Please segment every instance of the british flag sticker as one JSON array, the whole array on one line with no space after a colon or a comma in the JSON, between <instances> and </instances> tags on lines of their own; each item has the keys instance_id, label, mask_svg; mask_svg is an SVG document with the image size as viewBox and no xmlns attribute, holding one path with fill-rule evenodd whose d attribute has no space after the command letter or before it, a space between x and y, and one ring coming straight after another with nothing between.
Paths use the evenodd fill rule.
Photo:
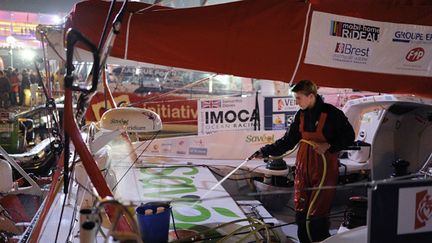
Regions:
<instances>
[{"instance_id":1,"label":"british flag sticker","mask_svg":"<svg viewBox=\"0 0 432 243\"><path fill-rule=\"evenodd\" d=\"M201 101L201 107L202 109L219 108L221 107L221 102L222 104L221 100L203 100L205 101Z\"/></svg>"}]
</instances>

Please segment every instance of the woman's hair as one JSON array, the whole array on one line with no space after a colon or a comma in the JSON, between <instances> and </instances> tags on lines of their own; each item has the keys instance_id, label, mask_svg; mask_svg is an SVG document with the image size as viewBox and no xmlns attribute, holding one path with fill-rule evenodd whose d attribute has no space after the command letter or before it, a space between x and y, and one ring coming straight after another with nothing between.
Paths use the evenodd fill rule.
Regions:
<instances>
[{"instance_id":1,"label":"woman's hair","mask_svg":"<svg viewBox=\"0 0 432 243\"><path fill-rule=\"evenodd\" d=\"M291 91L295 93L299 93L299 92L307 96L307 95L312 94L317 95L317 88L316 84L309 80L301 80L293 87Z\"/></svg>"}]
</instances>

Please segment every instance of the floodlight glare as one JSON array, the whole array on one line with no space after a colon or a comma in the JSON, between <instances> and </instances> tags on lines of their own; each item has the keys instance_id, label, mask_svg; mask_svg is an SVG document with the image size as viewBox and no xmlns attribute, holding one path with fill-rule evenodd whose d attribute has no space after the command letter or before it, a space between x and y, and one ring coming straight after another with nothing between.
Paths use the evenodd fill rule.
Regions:
<instances>
[{"instance_id":1,"label":"floodlight glare","mask_svg":"<svg viewBox=\"0 0 432 243\"><path fill-rule=\"evenodd\" d=\"M36 52L33 50L29 49L25 49L21 51L21 56L24 60L29 61L33 61L36 55Z\"/></svg>"},{"instance_id":2,"label":"floodlight glare","mask_svg":"<svg viewBox=\"0 0 432 243\"><path fill-rule=\"evenodd\" d=\"M17 41L16 38L15 38L12 36L7 36L6 41L10 46L14 46L15 45Z\"/></svg>"},{"instance_id":3,"label":"floodlight glare","mask_svg":"<svg viewBox=\"0 0 432 243\"><path fill-rule=\"evenodd\" d=\"M54 24L61 24L62 22L62 20L58 15L54 15L52 18L52 20Z\"/></svg>"}]
</instances>

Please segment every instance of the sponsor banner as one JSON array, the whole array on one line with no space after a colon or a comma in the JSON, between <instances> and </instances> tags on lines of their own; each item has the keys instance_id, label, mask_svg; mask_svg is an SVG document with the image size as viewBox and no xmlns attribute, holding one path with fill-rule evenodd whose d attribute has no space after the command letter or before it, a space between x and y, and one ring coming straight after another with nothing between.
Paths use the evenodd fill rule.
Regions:
<instances>
[{"instance_id":1,"label":"sponsor banner","mask_svg":"<svg viewBox=\"0 0 432 243\"><path fill-rule=\"evenodd\" d=\"M166 123L171 125L175 124L182 125L196 125L198 116L197 111L197 100L189 100L180 96L164 96L163 100L155 100L148 102L138 104L134 106L149 109L159 114L163 123ZM97 93L91 100L89 109L87 109L86 116L86 121L99 121L105 110L105 102L103 93ZM114 98L117 103L139 103L145 99L150 100L156 96L149 95L144 97L133 93L120 93L113 93ZM108 101L108 108L111 108L111 106Z\"/></svg>"},{"instance_id":2,"label":"sponsor banner","mask_svg":"<svg viewBox=\"0 0 432 243\"><path fill-rule=\"evenodd\" d=\"M201 155L206 156L208 153L208 149L206 148L202 148L190 147L189 150L189 154L192 155Z\"/></svg>"},{"instance_id":3,"label":"sponsor banner","mask_svg":"<svg viewBox=\"0 0 432 243\"><path fill-rule=\"evenodd\" d=\"M175 147L175 154L180 155L186 155L188 151L189 145L189 140L181 139L180 139L175 142L176 146Z\"/></svg>"},{"instance_id":4,"label":"sponsor banner","mask_svg":"<svg viewBox=\"0 0 432 243\"><path fill-rule=\"evenodd\" d=\"M172 156L185 156L189 154L191 150L190 147L191 149L190 141L186 139L177 138L175 139L159 139L154 141L146 151L148 151L147 154L157 155ZM194 149L191 154L200 155L201 155L205 152L196 152ZM204 147L199 147L196 149L200 150L207 149Z\"/></svg>"},{"instance_id":5,"label":"sponsor banner","mask_svg":"<svg viewBox=\"0 0 432 243\"><path fill-rule=\"evenodd\" d=\"M257 145L264 146L264 145L273 143L276 141L275 136L278 133L264 132L255 132L253 133L246 133L245 136L244 142L246 142L247 146L252 145Z\"/></svg>"},{"instance_id":6,"label":"sponsor banner","mask_svg":"<svg viewBox=\"0 0 432 243\"><path fill-rule=\"evenodd\" d=\"M151 156L183 157L188 158L219 159L242 159L258 150L264 145L273 143L284 135L285 131L281 130L282 131L232 131L220 132L206 135L202 135L187 137L165 138L154 140L148 149L144 150L144 155ZM140 155L145 146L136 146L139 148L136 152Z\"/></svg>"},{"instance_id":7,"label":"sponsor banner","mask_svg":"<svg viewBox=\"0 0 432 243\"><path fill-rule=\"evenodd\" d=\"M292 112L292 111L296 112L299 108L294 97L290 96L288 97L273 97L272 100L272 111L275 112Z\"/></svg>"},{"instance_id":8,"label":"sponsor banner","mask_svg":"<svg viewBox=\"0 0 432 243\"><path fill-rule=\"evenodd\" d=\"M164 153L171 154L173 151L173 144L171 143L161 143L160 146L161 152Z\"/></svg>"},{"instance_id":9,"label":"sponsor banner","mask_svg":"<svg viewBox=\"0 0 432 243\"><path fill-rule=\"evenodd\" d=\"M153 143L150 147L148 151L150 151L150 153L160 154L161 153L160 144L158 143Z\"/></svg>"},{"instance_id":10,"label":"sponsor banner","mask_svg":"<svg viewBox=\"0 0 432 243\"><path fill-rule=\"evenodd\" d=\"M312 16L311 26L309 36L309 40L305 59L305 63L343 69L359 71L382 73L432 77L432 27L428 26L413 25L374 21L363 19L331 14L315 11Z\"/></svg>"},{"instance_id":11,"label":"sponsor banner","mask_svg":"<svg viewBox=\"0 0 432 243\"><path fill-rule=\"evenodd\" d=\"M178 138L170 138L158 139L153 141L146 153L151 155L178 156L187 156L189 155L193 157L203 157L207 156L208 152L208 141L205 139L198 137L199 138L193 137L182 137Z\"/></svg>"},{"instance_id":12,"label":"sponsor banner","mask_svg":"<svg viewBox=\"0 0 432 243\"><path fill-rule=\"evenodd\" d=\"M272 123L272 130L281 130L285 129L286 125L285 118L285 114L273 114Z\"/></svg>"},{"instance_id":13,"label":"sponsor banner","mask_svg":"<svg viewBox=\"0 0 432 243\"><path fill-rule=\"evenodd\" d=\"M233 98L209 99L202 99L198 101L198 134L200 135L209 134L222 131L238 130L255 130L255 122L260 130L261 128L258 120L260 115L255 113L255 109L256 97L235 97Z\"/></svg>"},{"instance_id":14,"label":"sponsor banner","mask_svg":"<svg viewBox=\"0 0 432 243\"><path fill-rule=\"evenodd\" d=\"M264 126L265 130L284 130L289 127L289 126L293 121L295 115L299 107L296 103L295 98L291 96L283 96L281 97L264 97Z\"/></svg>"},{"instance_id":15,"label":"sponsor banner","mask_svg":"<svg viewBox=\"0 0 432 243\"><path fill-rule=\"evenodd\" d=\"M398 235L424 232L428 232L432 231L432 187L418 187L412 188L403 188L399 189L398 219L397 230Z\"/></svg>"}]
</instances>

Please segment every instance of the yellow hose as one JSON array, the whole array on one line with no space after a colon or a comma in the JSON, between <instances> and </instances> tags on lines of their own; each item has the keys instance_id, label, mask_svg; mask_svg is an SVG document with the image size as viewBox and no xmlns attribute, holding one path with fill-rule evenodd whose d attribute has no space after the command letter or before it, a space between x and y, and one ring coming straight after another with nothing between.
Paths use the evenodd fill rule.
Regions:
<instances>
[{"instance_id":1,"label":"yellow hose","mask_svg":"<svg viewBox=\"0 0 432 243\"><path fill-rule=\"evenodd\" d=\"M321 154L323 163L323 171L321 180L317 190L309 205L306 217L306 229L308 237L311 242L313 242L312 237L310 231L310 212L315 202L318 197L319 192L320 192L325 180L327 172L327 162L324 154ZM302 139L300 142L303 142L308 144L315 148L316 146L313 142L305 140Z\"/></svg>"},{"instance_id":2,"label":"yellow hose","mask_svg":"<svg viewBox=\"0 0 432 243\"><path fill-rule=\"evenodd\" d=\"M321 154L323 163L323 172L321 180L317 190L308 208L306 218L306 229L308 237L311 242L313 242L312 239L310 232L310 212L316 200L321 189L320 189L323 185L326 177L327 171L327 162L324 154ZM298 146L298 143L295 148L280 156L274 157L270 157L273 159L279 159L285 157L295 151L295 150ZM299 143L303 142L310 145L314 148L316 147L316 144L311 141L305 140L306 139L301 139Z\"/></svg>"}]
</instances>

